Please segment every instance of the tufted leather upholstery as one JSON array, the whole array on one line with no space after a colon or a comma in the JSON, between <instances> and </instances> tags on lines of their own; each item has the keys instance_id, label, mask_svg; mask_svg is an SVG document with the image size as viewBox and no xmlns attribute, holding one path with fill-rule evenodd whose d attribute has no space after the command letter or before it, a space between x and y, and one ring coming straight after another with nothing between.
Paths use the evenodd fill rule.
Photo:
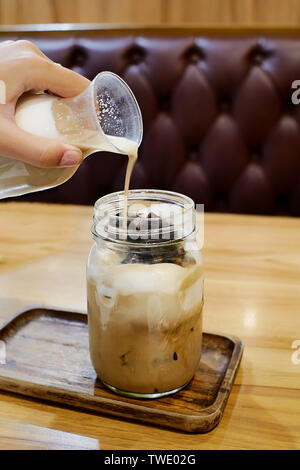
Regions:
<instances>
[{"instance_id":1,"label":"tufted leather upholstery","mask_svg":"<svg viewBox=\"0 0 300 470\"><path fill-rule=\"evenodd\" d=\"M202 35L200 30L197 34L173 32L169 29L168 33L93 32L47 33L31 36L27 34L6 34L6 38L24 37L35 42L50 58L92 79L101 70L110 70L122 76L133 90L142 109L144 124L144 138L132 179L131 188L160 188L182 192L192 197L196 203L204 203L207 211L217 211L300 215L300 107L291 103L291 83L300 77L300 36L265 36L254 34ZM61 187L22 198L28 200L86 204L93 204L97 198L106 193L122 189L126 165L125 157L99 152L86 160L72 179Z\"/></svg>"}]
</instances>

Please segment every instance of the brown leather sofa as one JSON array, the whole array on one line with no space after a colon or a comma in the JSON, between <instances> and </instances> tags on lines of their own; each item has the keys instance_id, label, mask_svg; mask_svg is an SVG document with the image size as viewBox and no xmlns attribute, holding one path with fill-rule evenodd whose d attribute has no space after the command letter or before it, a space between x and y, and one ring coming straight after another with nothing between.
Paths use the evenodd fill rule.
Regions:
<instances>
[{"instance_id":1,"label":"brown leather sofa","mask_svg":"<svg viewBox=\"0 0 300 470\"><path fill-rule=\"evenodd\" d=\"M167 28L115 29L62 25L59 32L55 26L40 32L4 29L0 33L0 40L26 38L33 41L52 59L92 79L101 70L111 70L124 78L133 90L142 109L144 124L144 138L132 179L132 188L159 188L182 192L192 197L196 203L204 203L206 211L300 215L300 107L291 103L292 81L300 79L300 31L278 30L259 31L255 30L223 30ZM126 163L125 157L104 153L97 153L87 159L72 179L59 188L21 198L25 200L46 201L65 203L92 204L103 194L123 188Z\"/></svg>"}]
</instances>

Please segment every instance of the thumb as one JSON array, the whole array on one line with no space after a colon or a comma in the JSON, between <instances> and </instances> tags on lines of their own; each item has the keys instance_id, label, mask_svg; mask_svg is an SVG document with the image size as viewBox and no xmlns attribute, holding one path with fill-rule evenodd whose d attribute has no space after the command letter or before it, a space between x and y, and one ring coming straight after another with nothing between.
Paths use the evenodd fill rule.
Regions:
<instances>
[{"instance_id":1,"label":"thumb","mask_svg":"<svg viewBox=\"0 0 300 470\"><path fill-rule=\"evenodd\" d=\"M83 158L82 152L77 147L65 144L56 140L34 135L21 129L12 121L5 119L1 119L0 124L0 129L1 155L20 160L38 167L46 167L73 166L78 165L82 162Z\"/></svg>"}]
</instances>

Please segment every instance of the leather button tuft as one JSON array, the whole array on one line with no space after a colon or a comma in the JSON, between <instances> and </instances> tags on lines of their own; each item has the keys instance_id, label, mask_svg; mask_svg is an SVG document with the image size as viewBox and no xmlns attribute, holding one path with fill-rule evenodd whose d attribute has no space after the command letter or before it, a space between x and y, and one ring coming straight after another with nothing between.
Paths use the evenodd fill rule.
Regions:
<instances>
[{"instance_id":1,"label":"leather button tuft","mask_svg":"<svg viewBox=\"0 0 300 470\"><path fill-rule=\"evenodd\" d=\"M228 113L230 111L231 107L231 101L228 97L226 100L226 98L222 100L220 106L221 112L226 113Z\"/></svg>"},{"instance_id":2,"label":"leather button tuft","mask_svg":"<svg viewBox=\"0 0 300 470\"><path fill-rule=\"evenodd\" d=\"M145 54L146 54L144 49L139 46L136 45L129 49L129 50L127 53L127 58L130 63L134 65L138 64L144 60Z\"/></svg>"},{"instance_id":3,"label":"leather button tuft","mask_svg":"<svg viewBox=\"0 0 300 470\"><path fill-rule=\"evenodd\" d=\"M252 49L252 50L249 55L250 62L254 65L258 66L262 65L263 61L266 59L269 54L268 52L259 45Z\"/></svg>"},{"instance_id":4,"label":"leather button tuft","mask_svg":"<svg viewBox=\"0 0 300 470\"><path fill-rule=\"evenodd\" d=\"M260 146L253 146L251 149L250 154L251 160L257 163L259 163L261 162L262 148L261 150Z\"/></svg>"},{"instance_id":5,"label":"leather button tuft","mask_svg":"<svg viewBox=\"0 0 300 470\"><path fill-rule=\"evenodd\" d=\"M79 46L74 46L71 50L71 52L68 59L68 67L70 68L79 67L83 67L87 60L88 56L88 55L86 51L83 47Z\"/></svg>"},{"instance_id":6,"label":"leather button tuft","mask_svg":"<svg viewBox=\"0 0 300 470\"><path fill-rule=\"evenodd\" d=\"M258 153L252 153L251 156L251 160L256 163L260 163L261 159L261 155Z\"/></svg>"},{"instance_id":7,"label":"leather button tuft","mask_svg":"<svg viewBox=\"0 0 300 470\"><path fill-rule=\"evenodd\" d=\"M190 161L196 162L198 159L198 151L195 149L192 150L191 149L188 155Z\"/></svg>"},{"instance_id":8,"label":"leather button tuft","mask_svg":"<svg viewBox=\"0 0 300 470\"><path fill-rule=\"evenodd\" d=\"M204 55L202 51L198 47L194 46L193 46L187 50L185 54L186 59L189 63L193 64L197 64L200 61L204 59Z\"/></svg>"},{"instance_id":9,"label":"leather button tuft","mask_svg":"<svg viewBox=\"0 0 300 470\"><path fill-rule=\"evenodd\" d=\"M256 54L253 58L252 62L253 62L254 65L261 65L263 61L264 58L262 54Z\"/></svg>"},{"instance_id":10,"label":"leather button tuft","mask_svg":"<svg viewBox=\"0 0 300 470\"><path fill-rule=\"evenodd\" d=\"M170 108L170 102L169 98L165 97L167 98L162 98L160 101L160 110L163 112L169 112Z\"/></svg>"}]
</instances>

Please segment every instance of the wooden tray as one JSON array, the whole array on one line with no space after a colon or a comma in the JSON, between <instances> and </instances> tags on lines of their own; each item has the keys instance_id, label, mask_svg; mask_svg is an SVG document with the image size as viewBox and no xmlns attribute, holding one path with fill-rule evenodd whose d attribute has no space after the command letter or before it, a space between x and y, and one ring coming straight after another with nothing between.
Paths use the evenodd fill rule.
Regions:
<instances>
[{"instance_id":1,"label":"wooden tray","mask_svg":"<svg viewBox=\"0 0 300 470\"><path fill-rule=\"evenodd\" d=\"M169 427L191 432L206 432L214 428L220 421L241 359L243 347L240 339L204 333L202 357L195 377L185 389L174 395L154 400L129 399L115 394L104 388L97 378L89 358L87 317L84 313L56 310L39 307L34 307L19 313L0 330L0 390L17 393L27 396L106 414L139 421L144 423Z\"/></svg>"}]
</instances>

